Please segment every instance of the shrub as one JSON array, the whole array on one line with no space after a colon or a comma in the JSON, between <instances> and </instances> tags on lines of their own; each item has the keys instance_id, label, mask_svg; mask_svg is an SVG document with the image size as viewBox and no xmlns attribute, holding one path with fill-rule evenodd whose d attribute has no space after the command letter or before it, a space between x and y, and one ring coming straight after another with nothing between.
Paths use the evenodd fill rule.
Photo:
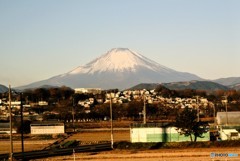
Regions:
<instances>
[{"instance_id":1,"label":"shrub","mask_svg":"<svg viewBox=\"0 0 240 161\"><path fill-rule=\"evenodd\" d=\"M48 140L53 139L53 136L49 134L44 135L46 134L40 134L42 135L38 135L37 138L41 140Z\"/></svg>"}]
</instances>

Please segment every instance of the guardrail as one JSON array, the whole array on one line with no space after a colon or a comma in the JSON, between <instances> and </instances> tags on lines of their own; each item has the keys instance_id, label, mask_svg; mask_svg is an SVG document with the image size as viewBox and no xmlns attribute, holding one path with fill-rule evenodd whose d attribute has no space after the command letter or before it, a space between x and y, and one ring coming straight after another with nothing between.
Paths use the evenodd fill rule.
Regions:
<instances>
[{"instance_id":1,"label":"guardrail","mask_svg":"<svg viewBox=\"0 0 240 161\"><path fill-rule=\"evenodd\" d=\"M95 152L100 151L111 150L111 143L103 143L105 144L100 144L88 145L80 146L73 148L52 149L48 150L43 150L26 152L22 153L23 152L14 153L13 156L16 160L27 160L41 158L45 158L53 156L65 155L69 155L73 154L73 151L77 152L75 153L82 152ZM7 160L9 156L9 154L1 154L0 156L0 160Z\"/></svg>"}]
</instances>

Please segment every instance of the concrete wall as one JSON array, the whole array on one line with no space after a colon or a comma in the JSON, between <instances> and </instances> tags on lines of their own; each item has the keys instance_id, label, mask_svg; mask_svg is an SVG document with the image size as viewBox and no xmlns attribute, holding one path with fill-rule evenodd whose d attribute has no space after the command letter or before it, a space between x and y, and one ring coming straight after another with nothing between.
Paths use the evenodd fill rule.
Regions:
<instances>
[{"instance_id":1,"label":"concrete wall","mask_svg":"<svg viewBox=\"0 0 240 161\"><path fill-rule=\"evenodd\" d=\"M10 134L10 129L0 129L0 134ZM17 133L16 129L12 129L12 133L14 134Z\"/></svg>"},{"instance_id":2,"label":"concrete wall","mask_svg":"<svg viewBox=\"0 0 240 161\"><path fill-rule=\"evenodd\" d=\"M176 142L191 141L189 136L187 137L178 133L175 127L162 128L158 127L143 127L137 128L135 127L130 129L130 135L131 142L171 142ZM204 133L203 138L197 138L197 141L208 141L210 140L210 136L209 133Z\"/></svg>"},{"instance_id":3,"label":"concrete wall","mask_svg":"<svg viewBox=\"0 0 240 161\"><path fill-rule=\"evenodd\" d=\"M31 134L54 134L65 133L64 126L64 125L60 126L31 126Z\"/></svg>"}]
</instances>

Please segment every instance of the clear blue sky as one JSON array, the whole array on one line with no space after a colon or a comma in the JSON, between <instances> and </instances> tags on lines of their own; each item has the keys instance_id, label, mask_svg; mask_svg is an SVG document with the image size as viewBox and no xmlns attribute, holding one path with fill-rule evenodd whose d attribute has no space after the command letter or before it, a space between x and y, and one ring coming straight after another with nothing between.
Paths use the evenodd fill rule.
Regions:
<instances>
[{"instance_id":1,"label":"clear blue sky","mask_svg":"<svg viewBox=\"0 0 240 161\"><path fill-rule=\"evenodd\" d=\"M18 86L49 78L53 76L65 73L77 67L85 64L115 47L124 47L129 48L159 63L175 70L193 73L203 78L212 79L234 76L240 77L240 0L69 0L16 0L10 1L4 0L0 0L0 84L7 85Z\"/></svg>"}]
</instances>

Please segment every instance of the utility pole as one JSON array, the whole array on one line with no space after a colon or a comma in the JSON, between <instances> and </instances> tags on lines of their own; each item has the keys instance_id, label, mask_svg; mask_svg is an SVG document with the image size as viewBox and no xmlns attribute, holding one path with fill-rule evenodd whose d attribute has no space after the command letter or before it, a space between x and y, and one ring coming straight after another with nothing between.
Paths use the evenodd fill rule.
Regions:
<instances>
[{"instance_id":1,"label":"utility pole","mask_svg":"<svg viewBox=\"0 0 240 161\"><path fill-rule=\"evenodd\" d=\"M72 114L72 120L73 132L75 132L75 121L74 123L75 117L75 115L74 104L75 106L74 102L74 98L73 96L73 101Z\"/></svg>"},{"instance_id":2,"label":"utility pole","mask_svg":"<svg viewBox=\"0 0 240 161\"><path fill-rule=\"evenodd\" d=\"M113 122L112 109L112 97L110 92L110 112L111 126L111 147L113 150L113 143L114 145L113 138Z\"/></svg>"},{"instance_id":3,"label":"utility pole","mask_svg":"<svg viewBox=\"0 0 240 161\"><path fill-rule=\"evenodd\" d=\"M9 109L10 123L10 154L9 158L10 156L10 161L13 161L13 147L12 132L12 117L11 102L11 87L9 84Z\"/></svg>"},{"instance_id":4,"label":"utility pole","mask_svg":"<svg viewBox=\"0 0 240 161\"><path fill-rule=\"evenodd\" d=\"M214 123L214 128L216 126L216 122L215 113L215 105L213 103L213 108L214 112L213 110Z\"/></svg>"},{"instance_id":5,"label":"utility pole","mask_svg":"<svg viewBox=\"0 0 240 161\"><path fill-rule=\"evenodd\" d=\"M22 97L22 93L20 93L20 99L21 105L20 103L21 108L20 106L21 114L21 138L22 152L22 160L24 161L24 138L23 134L24 130L23 123L23 106Z\"/></svg>"},{"instance_id":6,"label":"utility pole","mask_svg":"<svg viewBox=\"0 0 240 161\"><path fill-rule=\"evenodd\" d=\"M226 116L226 125L228 125L228 112L227 108L228 100L226 95L225 98L225 102Z\"/></svg>"},{"instance_id":7,"label":"utility pole","mask_svg":"<svg viewBox=\"0 0 240 161\"><path fill-rule=\"evenodd\" d=\"M143 94L144 107L143 108L143 124L146 124L146 101L145 94Z\"/></svg>"},{"instance_id":8,"label":"utility pole","mask_svg":"<svg viewBox=\"0 0 240 161\"><path fill-rule=\"evenodd\" d=\"M200 96L196 96L197 108L197 121L198 123L200 119L199 118L199 110L198 97Z\"/></svg>"}]
</instances>

